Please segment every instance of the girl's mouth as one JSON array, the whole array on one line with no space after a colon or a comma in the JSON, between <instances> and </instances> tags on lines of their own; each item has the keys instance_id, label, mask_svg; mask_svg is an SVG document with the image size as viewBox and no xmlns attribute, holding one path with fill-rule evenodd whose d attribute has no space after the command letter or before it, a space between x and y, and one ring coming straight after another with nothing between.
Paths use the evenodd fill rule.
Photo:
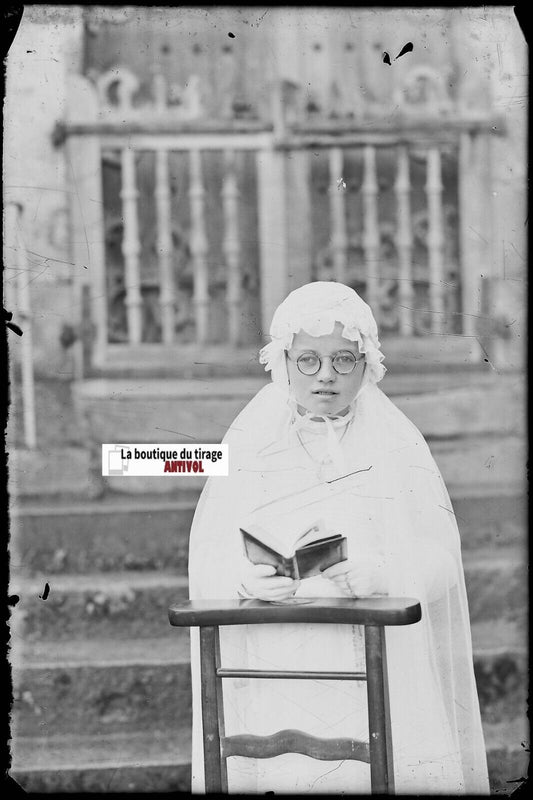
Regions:
<instances>
[{"instance_id":1,"label":"girl's mouth","mask_svg":"<svg viewBox=\"0 0 533 800\"><path fill-rule=\"evenodd\" d=\"M313 391L314 396L315 395L327 397L334 396L338 393L330 390L316 390L318 391Z\"/></svg>"}]
</instances>

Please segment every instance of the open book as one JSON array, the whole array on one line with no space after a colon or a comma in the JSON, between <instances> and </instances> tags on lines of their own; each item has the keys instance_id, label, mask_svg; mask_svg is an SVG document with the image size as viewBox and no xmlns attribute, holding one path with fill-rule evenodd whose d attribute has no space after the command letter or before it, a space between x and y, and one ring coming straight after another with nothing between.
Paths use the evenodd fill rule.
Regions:
<instances>
[{"instance_id":1,"label":"open book","mask_svg":"<svg viewBox=\"0 0 533 800\"><path fill-rule=\"evenodd\" d=\"M267 564L275 566L277 575L290 577L297 580L320 574L327 567L347 559L347 549L346 538L339 534L327 535L323 522L319 521L297 534L296 538L280 537L257 524L250 524L240 529L247 558L254 564Z\"/></svg>"}]
</instances>

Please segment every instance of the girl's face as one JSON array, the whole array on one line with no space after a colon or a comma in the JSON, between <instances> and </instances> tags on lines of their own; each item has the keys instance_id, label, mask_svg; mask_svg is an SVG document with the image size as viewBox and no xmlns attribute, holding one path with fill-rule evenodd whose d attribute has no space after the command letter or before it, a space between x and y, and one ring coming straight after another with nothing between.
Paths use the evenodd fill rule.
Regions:
<instances>
[{"instance_id":1,"label":"girl's face","mask_svg":"<svg viewBox=\"0 0 533 800\"><path fill-rule=\"evenodd\" d=\"M331 334L314 337L302 330L294 336L292 345L286 356L287 368L291 390L299 406L307 411L323 415L336 415L346 410L356 395L361 385L365 368L364 359L360 354L356 343L342 336L343 325L337 322ZM333 367L332 359L338 354L346 354L351 353L356 359L361 359L349 374L339 374ZM295 361L304 354L317 354L321 361L319 370L313 375L302 374Z\"/></svg>"}]
</instances>

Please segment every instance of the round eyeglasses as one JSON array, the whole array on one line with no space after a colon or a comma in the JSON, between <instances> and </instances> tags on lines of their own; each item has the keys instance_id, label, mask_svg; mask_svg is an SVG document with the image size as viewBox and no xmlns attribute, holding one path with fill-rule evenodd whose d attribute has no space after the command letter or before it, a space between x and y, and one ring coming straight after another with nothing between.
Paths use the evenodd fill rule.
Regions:
<instances>
[{"instance_id":1,"label":"round eyeglasses","mask_svg":"<svg viewBox=\"0 0 533 800\"><path fill-rule=\"evenodd\" d=\"M332 356L319 356L316 352L309 351L303 353L296 359L291 358L287 352L287 358L295 362L299 371L303 374L309 376L317 374L320 370L324 358L331 358L333 369L339 374L345 375L351 373L359 362L364 360L364 356L357 358L354 354L349 351L341 351Z\"/></svg>"}]
</instances>

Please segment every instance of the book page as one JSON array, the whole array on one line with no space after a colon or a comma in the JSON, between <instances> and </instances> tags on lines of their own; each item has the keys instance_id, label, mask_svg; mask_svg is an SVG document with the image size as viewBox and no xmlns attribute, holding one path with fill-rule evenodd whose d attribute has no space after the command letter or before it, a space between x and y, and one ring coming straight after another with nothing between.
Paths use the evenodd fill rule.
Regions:
<instances>
[{"instance_id":1,"label":"book page","mask_svg":"<svg viewBox=\"0 0 533 800\"><path fill-rule=\"evenodd\" d=\"M309 509L297 509L291 513L267 514L263 512L254 512L246 517L241 524L240 527L286 557L292 556L297 548L312 541L324 538L328 533L322 520L309 516Z\"/></svg>"}]
</instances>

